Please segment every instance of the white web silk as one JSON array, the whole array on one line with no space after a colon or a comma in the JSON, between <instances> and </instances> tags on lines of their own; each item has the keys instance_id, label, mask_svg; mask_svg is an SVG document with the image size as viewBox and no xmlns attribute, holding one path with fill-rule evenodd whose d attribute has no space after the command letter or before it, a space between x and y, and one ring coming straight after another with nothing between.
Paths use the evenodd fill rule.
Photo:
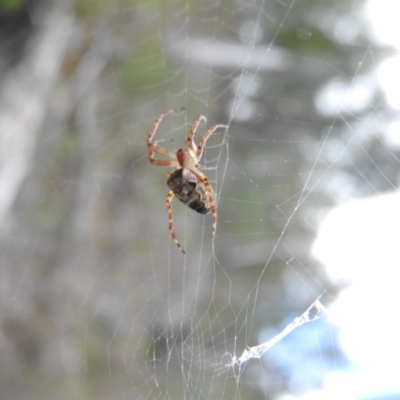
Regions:
<instances>
[{"instance_id":1,"label":"white web silk","mask_svg":"<svg viewBox=\"0 0 400 400\"><path fill-rule=\"evenodd\" d=\"M232 356L232 361L224 366L228 367L240 367L250 359L260 359L267 351L295 329L301 327L303 324L315 321L322 317L326 312L326 310L318 298L315 302L314 301L301 316L297 317L281 331L281 332L265 342L255 346L249 347L243 351L240 357Z\"/></svg>"}]
</instances>

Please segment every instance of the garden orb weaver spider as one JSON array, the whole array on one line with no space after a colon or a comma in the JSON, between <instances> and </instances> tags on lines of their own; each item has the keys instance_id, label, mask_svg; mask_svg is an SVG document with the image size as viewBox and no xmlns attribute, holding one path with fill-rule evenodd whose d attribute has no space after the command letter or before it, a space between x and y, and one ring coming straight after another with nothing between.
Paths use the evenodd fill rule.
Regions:
<instances>
[{"instance_id":1,"label":"garden orb weaver spider","mask_svg":"<svg viewBox=\"0 0 400 400\"><path fill-rule=\"evenodd\" d=\"M170 114L180 112L183 108L177 109L172 109L158 116L155 120L147 137L148 155L149 162L158 166L166 166L177 167L167 175L167 184L170 189L166 198L166 205L168 216L168 225L171 236L177 247L185 254L184 250L177 238L174 229L171 201L174 196L183 203L197 212L203 214L212 213L212 236L214 236L216 229L217 213L216 206L211 186L207 177L200 169L206 169L197 163L201 159L203 148L207 139L219 128L227 128L227 125L214 125L207 130L200 140L196 148L193 137L201 121L207 119L201 115L196 117L190 128L186 141L186 147L180 148L175 154L163 148L157 146L157 141L152 140L163 118ZM154 154L158 154L170 158L170 160L155 159Z\"/></svg>"}]
</instances>

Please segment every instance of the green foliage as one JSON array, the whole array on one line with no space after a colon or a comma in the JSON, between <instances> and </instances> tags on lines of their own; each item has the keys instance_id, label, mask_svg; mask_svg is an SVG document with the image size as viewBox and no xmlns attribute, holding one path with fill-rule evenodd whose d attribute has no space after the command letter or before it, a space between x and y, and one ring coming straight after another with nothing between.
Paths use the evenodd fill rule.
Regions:
<instances>
[{"instance_id":1,"label":"green foliage","mask_svg":"<svg viewBox=\"0 0 400 400\"><path fill-rule=\"evenodd\" d=\"M120 74L120 78L124 87L133 92L137 90L144 89L150 85L160 83L165 81L167 72L167 65L163 62L161 54L152 47L144 47L135 50L125 62L121 64L119 70Z\"/></svg>"},{"instance_id":2,"label":"green foliage","mask_svg":"<svg viewBox=\"0 0 400 400\"><path fill-rule=\"evenodd\" d=\"M293 30L282 31L276 40L276 44L286 48L291 49L297 52L304 53L311 55L331 54L337 52L337 48L332 41L320 32L316 30L310 31L306 29L291 29Z\"/></svg>"},{"instance_id":3,"label":"green foliage","mask_svg":"<svg viewBox=\"0 0 400 400\"><path fill-rule=\"evenodd\" d=\"M147 0L75 0L75 9L78 17L92 19L90 18L98 17L99 14L108 15L113 14L116 10L120 9L124 10L132 10L131 6L132 7L140 7L141 9L145 9L152 10L160 4L155 1Z\"/></svg>"},{"instance_id":4,"label":"green foliage","mask_svg":"<svg viewBox=\"0 0 400 400\"><path fill-rule=\"evenodd\" d=\"M108 13L112 11L116 7L120 0L75 0L75 7L78 17L85 18L93 18L97 16L97 14Z\"/></svg>"},{"instance_id":5,"label":"green foliage","mask_svg":"<svg viewBox=\"0 0 400 400\"><path fill-rule=\"evenodd\" d=\"M19 9L22 5L22 0L0 0L0 11L11 12L19 10Z\"/></svg>"}]
</instances>

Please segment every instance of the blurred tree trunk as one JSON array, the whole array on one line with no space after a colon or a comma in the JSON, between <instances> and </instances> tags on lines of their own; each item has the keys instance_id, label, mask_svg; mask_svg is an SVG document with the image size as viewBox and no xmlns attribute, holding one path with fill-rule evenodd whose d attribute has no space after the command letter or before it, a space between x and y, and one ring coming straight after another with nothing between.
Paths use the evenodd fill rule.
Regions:
<instances>
[{"instance_id":1,"label":"blurred tree trunk","mask_svg":"<svg viewBox=\"0 0 400 400\"><path fill-rule=\"evenodd\" d=\"M26 38L27 42L19 43L19 48L9 48L13 53L7 54L3 53L1 58L12 60L9 64L11 68L3 70L0 79L0 222L0 232L4 235L4 229L12 207L22 184L30 168L38 136L44 121L48 105L51 100L65 55L74 30L74 23L69 13L59 9L55 6L47 8L40 4L40 9L30 9L31 20L27 19L28 24L34 20L36 24L29 29L31 35ZM21 30L27 31L27 27L22 25ZM16 57L17 52L21 52L21 57ZM6 42L12 38L4 38Z\"/></svg>"}]
</instances>

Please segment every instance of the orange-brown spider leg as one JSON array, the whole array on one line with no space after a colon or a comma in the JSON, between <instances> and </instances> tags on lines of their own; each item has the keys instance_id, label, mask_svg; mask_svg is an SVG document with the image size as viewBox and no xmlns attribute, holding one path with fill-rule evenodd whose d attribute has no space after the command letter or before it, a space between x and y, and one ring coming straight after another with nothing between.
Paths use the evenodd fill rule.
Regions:
<instances>
[{"instance_id":1,"label":"orange-brown spider leg","mask_svg":"<svg viewBox=\"0 0 400 400\"><path fill-rule=\"evenodd\" d=\"M205 143L208 138L219 128L228 128L228 126L219 124L220 125L214 125L207 130L200 140L196 150L196 154L197 160L200 160Z\"/></svg>"},{"instance_id":2,"label":"orange-brown spider leg","mask_svg":"<svg viewBox=\"0 0 400 400\"><path fill-rule=\"evenodd\" d=\"M168 192L166 199L166 206L168 214L168 225L171 236L177 247L181 250L184 255L186 253L185 252L177 238L174 229L173 222L173 218L171 205L171 201L175 194L171 191Z\"/></svg>"},{"instance_id":3,"label":"orange-brown spider leg","mask_svg":"<svg viewBox=\"0 0 400 400\"><path fill-rule=\"evenodd\" d=\"M174 108L176 109L172 109L164 113L159 115L154 121L147 138L147 143L149 147L151 144L152 139L160 124L163 118L170 114L175 113L177 113L185 109L183 108Z\"/></svg>"},{"instance_id":4,"label":"orange-brown spider leg","mask_svg":"<svg viewBox=\"0 0 400 400\"><path fill-rule=\"evenodd\" d=\"M217 220L217 212L216 205L215 203L211 185L209 182L208 178L202 172L198 171L197 172L198 176L200 177L206 189L206 191L208 198L212 215L212 237L214 237L216 232Z\"/></svg>"},{"instance_id":5,"label":"orange-brown spider leg","mask_svg":"<svg viewBox=\"0 0 400 400\"><path fill-rule=\"evenodd\" d=\"M193 141L193 137L201 121L202 120L206 121L206 117L200 115L196 117L189 131L187 138L187 148L194 152L196 151L195 145Z\"/></svg>"},{"instance_id":6,"label":"orange-brown spider leg","mask_svg":"<svg viewBox=\"0 0 400 400\"><path fill-rule=\"evenodd\" d=\"M159 150L165 150L163 149L155 149L157 150L153 150L149 151L148 158L149 162L152 164L160 166L172 166L179 167L179 165L178 161L174 160L161 160L155 159L153 158L154 154L155 153L156 153L169 156L169 155L165 154ZM172 158L173 156L172 154L170 157Z\"/></svg>"},{"instance_id":7,"label":"orange-brown spider leg","mask_svg":"<svg viewBox=\"0 0 400 400\"><path fill-rule=\"evenodd\" d=\"M154 122L150 131L147 137L147 145L149 150L148 157L149 162L156 165L161 166L179 166L179 164L176 160L175 155L167 150L157 146L157 141L153 143L152 142L153 137L159 126L163 118L168 115L172 113L178 112L182 110L182 108L177 109L172 109L163 114L159 115ZM160 160L154 159L154 153L171 158L175 161Z\"/></svg>"}]
</instances>

